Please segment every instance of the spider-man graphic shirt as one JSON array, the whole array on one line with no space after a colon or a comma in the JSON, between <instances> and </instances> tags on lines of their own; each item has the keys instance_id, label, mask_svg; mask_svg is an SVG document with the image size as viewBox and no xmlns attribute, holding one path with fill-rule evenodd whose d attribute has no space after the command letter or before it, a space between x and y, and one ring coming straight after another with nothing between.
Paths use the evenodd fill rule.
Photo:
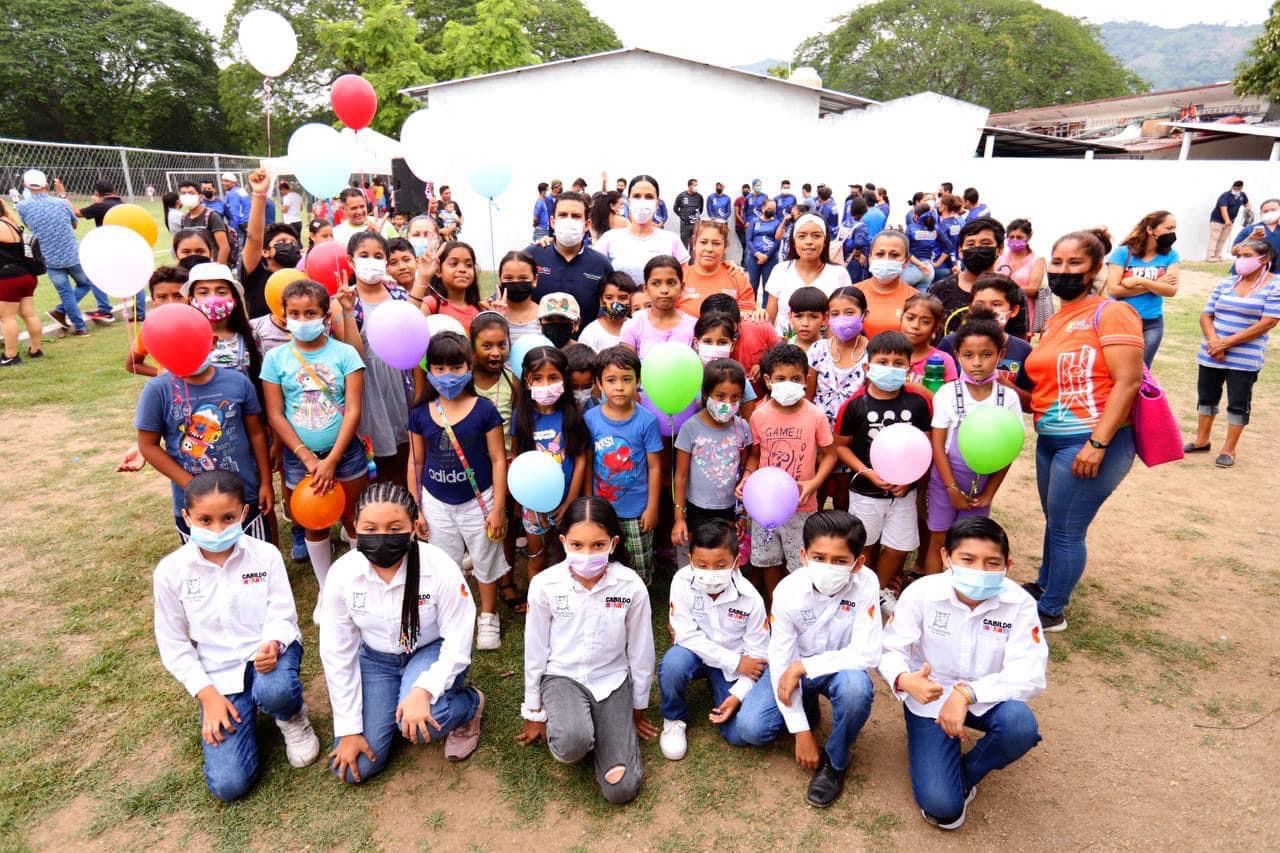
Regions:
<instances>
[{"instance_id":1,"label":"spider-man graphic shirt","mask_svg":"<svg viewBox=\"0 0 1280 853\"><path fill-rule=\"evenodd\" d=\"M661 451L663 446L657 418L644 408L634 404L631 416L621 421L605 416L603 404L584 412L584 419L592 438L594 462L593 494L611 503L620 518L637 518L643 514L648 500L648 453Z\"/></svg>"}]
</instances>

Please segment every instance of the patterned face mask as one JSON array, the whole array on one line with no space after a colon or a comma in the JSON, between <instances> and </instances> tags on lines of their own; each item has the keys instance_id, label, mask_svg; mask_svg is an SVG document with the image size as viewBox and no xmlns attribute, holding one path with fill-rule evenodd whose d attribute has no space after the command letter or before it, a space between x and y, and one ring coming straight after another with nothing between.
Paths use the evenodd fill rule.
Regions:
<instances>
[{"instance_id":1,"label":"patterned face mask","mask_svg":"<svg viewBox=\"0 0 1280 853\"><path fill-rule=\"evenodd\" d=\"M195 302L195 306L211 322L218 322L228 318L236 306L235 300L226 297L216 296L209 296Z\"/></svg>"}]
</instances>

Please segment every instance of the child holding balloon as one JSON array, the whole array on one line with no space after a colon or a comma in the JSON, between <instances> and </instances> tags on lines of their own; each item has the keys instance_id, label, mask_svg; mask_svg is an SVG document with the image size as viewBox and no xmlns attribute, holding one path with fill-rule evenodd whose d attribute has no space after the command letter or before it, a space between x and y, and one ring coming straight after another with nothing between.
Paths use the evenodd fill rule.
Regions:
<instances>
[{"instance_id":1,"label":"child holding balloon","mask_svg":"<svg viewBox=\"0 0 1280 853\"><path fill-rule=\"evenodd\" d=\"M182 293L209 321L214 333L215 341L211 359L214 364L239 371L257 383L264 362L258 349L245 307L243 289L226 265L211 262L198 265L190 271Z\"/></svg>"},{"instance_id":2,"label":"child holding balloon","mask_svg":"<svg viewBox=\"0 0 1280 853\"><path fill-rule=\"evenodd\" d=\"M151 301L154 307L172 303L187 304L189 299L181 293L188 277L187 270L174 266L162 266L155 269L148 282L148 290ZM135 336L125 361L125 368L127 372L155 378L159 373L157 369L146 363L148 353L140 332Z\"/></svg>"},{"instance_id":3,"label":"child holding balloon","mask_svg":"<svg viewBox=\"0 0 1280 853\"><path fill-rule=\"evenodd\" d=\"M1006 337L992 311L974 308L955 336L956 354L962 367L961 378L942 386L934 397L931 436L934 464L929 483L928 525L930 540L925 566L927 575L942 572L941 552L948 529L961 518L990 516L992 501L1009 470L1012 460L989 475L979 475L972 470L957 440L957 433L965 418L980 408L991 406L1007 409L1021 421L1022 411L1017 394L997 382L997 368L1005 353ZM981 448L984 456L1001 449L988 439Z\"/></svg>"}]
</instances>

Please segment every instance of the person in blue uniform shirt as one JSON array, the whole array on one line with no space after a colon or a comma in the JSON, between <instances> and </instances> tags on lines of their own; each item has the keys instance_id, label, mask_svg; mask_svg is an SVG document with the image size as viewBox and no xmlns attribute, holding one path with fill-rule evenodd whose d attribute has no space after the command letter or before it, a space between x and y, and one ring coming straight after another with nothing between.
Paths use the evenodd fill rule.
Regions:
<instances>
[{"instance_id":1,"label":"person in blue uniform shirt","mask_svg":"<svg viewBox=\"0 0 1280 853\"><path fill-rule=\"evenodd\" d=\"M780 223L776 215L776 205L772 199L766 198L766 202L760 211L760 215L747 226L748 262L746 268L752 287L756 289L767 280L778 260Z\"/></svg>"},{"instance_id":2,"label":"person in blue uniform shirt","mask_svg":"<svg viewBox=\"0 0 1280 853\"><path fill-rule=\"evenodd\" d=\"M796 204L797 200L795 195L791 193L789 180L785 179L781 182L780 193L774 197L778 218L785 218Z\"/></svg>"},{"instance_id":3,"label":"person in blue uniform shirt","mask_svg":"<svg viewBox=\"0 0 1280 853\"><path fill-rule=\"evenodd\" d=\"M717 181L715 185L715 192L706 199L706 213L711 218L726 222L732 217L732 199L724 193L724 186L722 182Z\"/></svg>"},{"instance_id":4,"label":"person in blue uniform shirt","mask_svg":"<svg viewBox=\"0 0 1280 853\"><path fill-rule=\"evenodd\" d=\"M867 227L869 240L873 240L884 228L887 222L887 215L877 204L876 193L869 189L863 192L863 199L868 209L862 220Z\"/></svg>"},{"instance_id":5,"label":"person in blue uniform shirt","mask_svg":"<svg viewBox=\"0 0 1280 853\"><path fill-rule=\"evenodd\" d=\"M762 190L762 180L759 178L754 178L751 184L751 192L747 199L745 211L745 218L748 225L760 216L762 209L766 202L772 200Z\"/></svg>"},{"instance_id":6,"label":"person in blue uniform shirt","mask_svg":"<svg viewBox=\"0 0 1280 853\"><path fill-rule=\"evenodd\" d=\"M988 206L980 202L978 191L973 186L965 189L963 195L965 211L965 220L966 223L982 217L992 217Z\"/></svg>"},{"instance_id":7,"label":"person in blue uniform shirt","mask_svg":"<svg viewBox=\"0 0 1280 853\"><path fill-rule=\"evenodd\" d=\"M533 233L532 239L536 241L549 235L550 231L551 201L548 197L548 183L540 182L537 186L538 196L534 204L532 217Z\"/></svg>"},{"instance_id":8,"label":"person in blue uniform shirt","mask_svg":"<svg viewBox=\"0 0 1280 853\"><path fill-rule=\"evenodd\" d=\"M815 212L827 222L828 232L833 236L838 232L840 224L831 190L828 186L822 185L817 189L818 204Z\"/></svg>"}]
</instances>

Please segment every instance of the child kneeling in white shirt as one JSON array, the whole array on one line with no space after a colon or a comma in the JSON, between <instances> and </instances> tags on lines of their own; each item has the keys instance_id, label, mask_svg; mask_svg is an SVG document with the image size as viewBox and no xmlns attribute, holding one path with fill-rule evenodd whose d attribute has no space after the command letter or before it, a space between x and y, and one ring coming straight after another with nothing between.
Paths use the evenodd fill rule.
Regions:
<instances>
[{"instance_id":1,"label":"child kneeling in white shirt","mask_svg":"<svg viewBox=\"0 0 1280 853\"><path fill-rule=\"evenodd\" d=\"M1008 536L998 523L984 516L959 519L947 532L941 555L947 572L918 579L905 590L885 631L880 674L904 703L912 790L926 822L950 831L962 826L979 782L988 773L1016 761L1041 741L1036 721L1026 702L1045 689L1048 652L1033 597L1006 576L1010 564ZM986 733L972 749L962 755L961 742L966 726Z\"/></svg>"},{"instance_id":2,"label":"child kneeling in white shirt","mask_svg":"<svg viewBox=\"0 0 1280 853\"><path fill-rule=\"evenodd\" d=\"M319 741L307 717L299 671L302 650L294 600L282 557L273 544L243 535L243 522L248 514L243 481L232 471L220 469L197 474L185 488L183 518L190 531L189 541L160 561L153 576L156 639L163 664L200 703L204 773L210 792L226 802L242 798L256 782L260 768L255 719L259 710L274 717L285 739L287 760L293 767L306 767L318 757Z\"/></svg>"},{"instance_id":3,"label":"child kneeling in white shirt","mask_svg":"<svg viewBox=\"0 0 1280 853\"><path fill-rule=\"evenodd\" d=\"M520 711L526 722L517 740L525 746L545 738L553 757L564 763L576 763L592 751L597 783L609 803L624 804L637 797L644 776L638 738L652 739L658 732L645 716L655 661L649 597L644 583L634 571L623 564L622 530L613 506L599 497L578 498L568 508L561 524L566 560L537 574L529 584L525 644L525 699Z\"/></svg>"},{"instance_id":4,"label":"child kneeling in white shirt","mask_svg":"<svg viewBox=\"0 0 1280 853\"><path fill-rule=\"evenodd\" d=\"M719 726L722 737L734 746L761 745L771 742L779 732L773 721L777 714L767 671L768 628L764 599L738 569L739 544L734 525L722 519L710 519L693 528L690 544L690 565L678 571L671 582L669 620L675 642L662 659L659 674L664 728L659 743L666 759L681 760L687 752L686 728L688 723L687 687L694 679L707 679L714 705L708 719Z\"/></svg>"},{"instance_id":5,"label":"child kneeling in white shirt","mask_svg":"<svg viewBox=\"0 0 1280 853\"><path fill-rule=\"evenodd\" d=\"M414 537L419 508L407 488L384 480L368 487L357 502L354 548L332 565L323 590L320 651L333 712L335 743L329 766L345 782L362 783L385 768L397 732L408 741L424 745L445 737L445 755L451 762L467 759L478 745L485 695L467 683L477 609L459 567L443 550Z\"/></svg>"}]
</instances>

